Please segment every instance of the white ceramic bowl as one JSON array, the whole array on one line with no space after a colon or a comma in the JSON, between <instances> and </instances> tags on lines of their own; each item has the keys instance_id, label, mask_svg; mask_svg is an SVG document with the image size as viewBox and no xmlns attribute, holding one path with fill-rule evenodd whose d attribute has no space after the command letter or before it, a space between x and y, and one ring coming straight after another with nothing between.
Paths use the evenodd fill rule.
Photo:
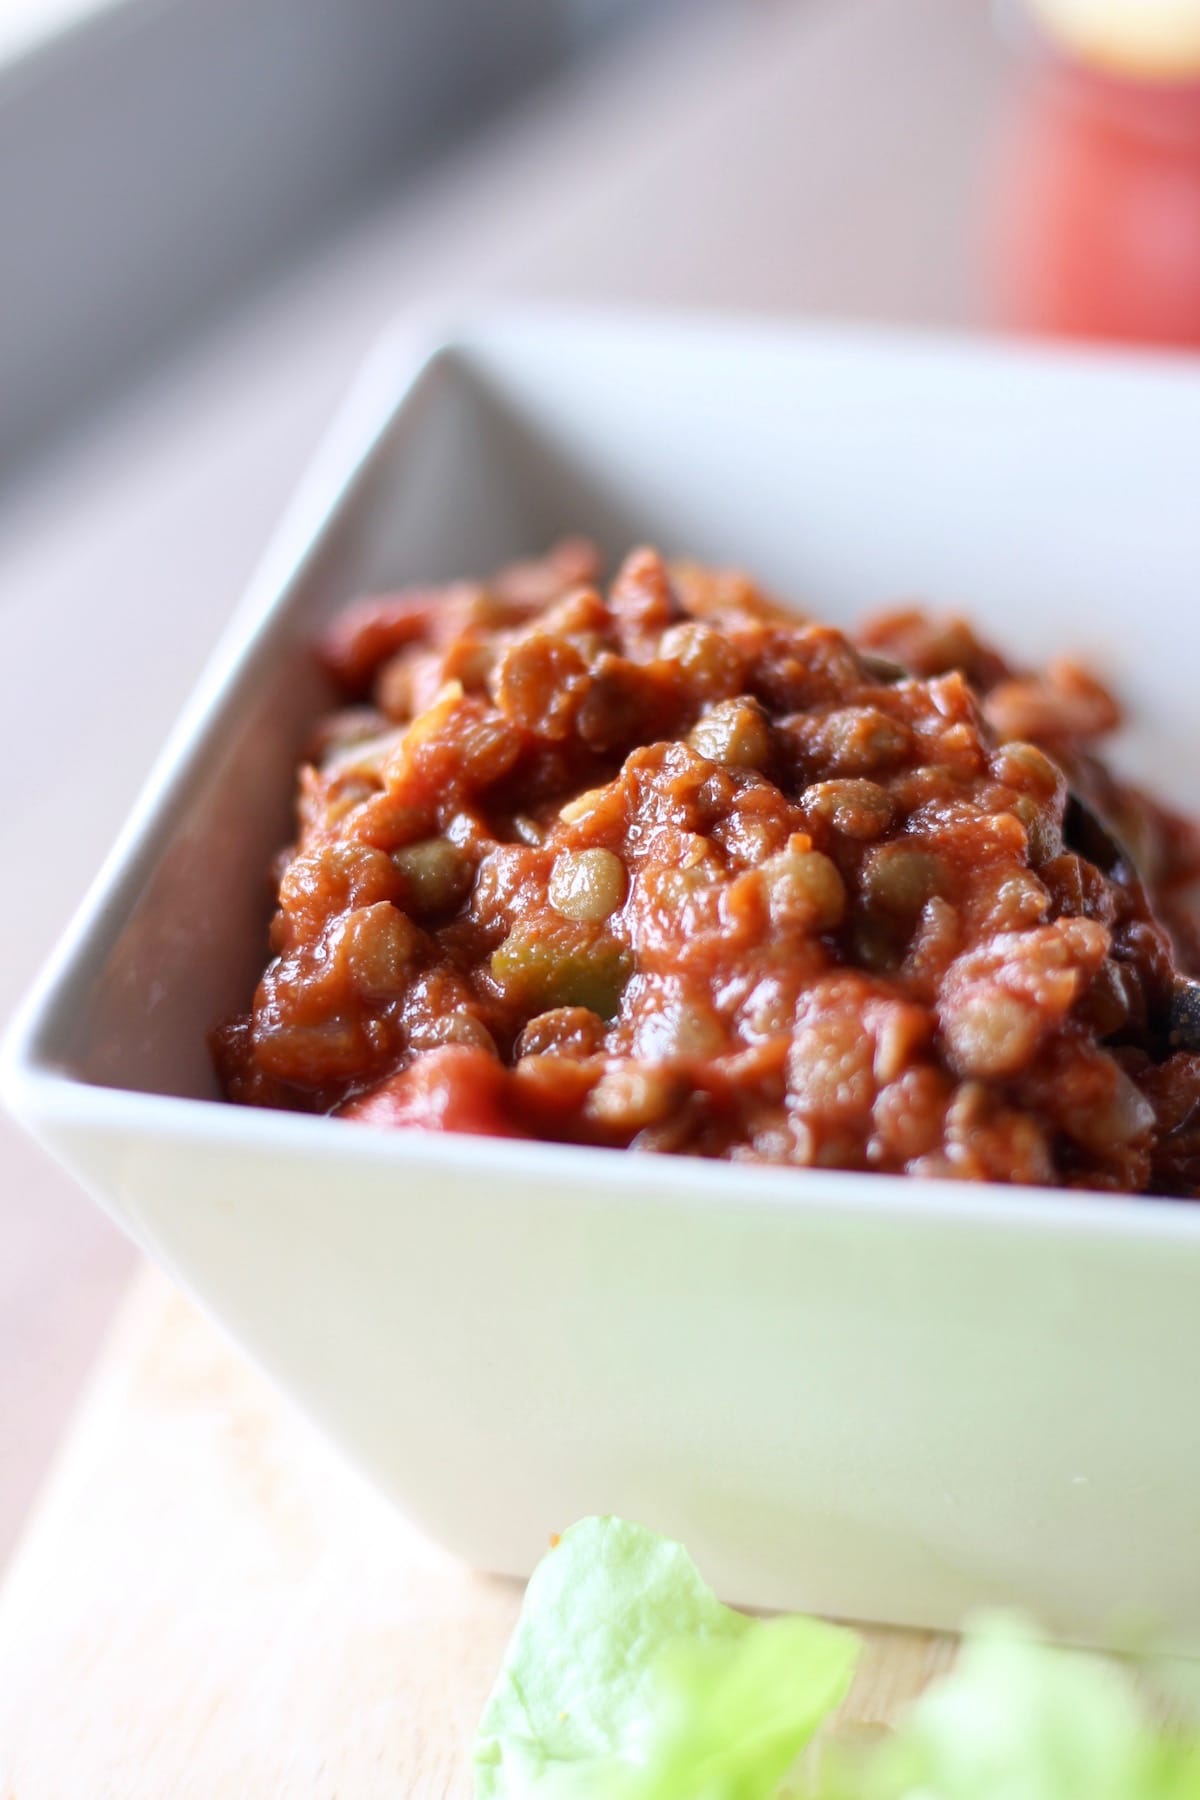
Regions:
<instances>
[{"instance_id":1,"label":"white ceramic bowl","mask_svg":"<svg viewBox=\"0 0 1200 1800\"><path fill-rule=\"evenodd\" d=\"M220 1104L206 1055L206 1028L248 997L263 950L264 868L288 831L293 755L325 694L307 649L315 627L363 588L483 570L567 531L593 532L613 554L641 539L748 568L832 620L911 594L967 610L1022 658L1072 646L1114 675L1140 720L1124 759L1186 799L1200 752L1194 710L1200 559L1200 371L1183 361L1116 361L788 326L578 317L512 319L469 328L422 361L399 339L371 361L104 873L7 1047L6 1095L37 1136L432 1535L481 1567L525 1573L553 1530L590 1511L616 1510L683 1537L725 1593L739 1601L946 1626L977 1602L1025 1602L1066 1632L1105 1636L1133 1618L1200 1627L1200 1208L1182 1204L770 1170L477 1139L400 1134Z\"/></svg>"}]
</instances>

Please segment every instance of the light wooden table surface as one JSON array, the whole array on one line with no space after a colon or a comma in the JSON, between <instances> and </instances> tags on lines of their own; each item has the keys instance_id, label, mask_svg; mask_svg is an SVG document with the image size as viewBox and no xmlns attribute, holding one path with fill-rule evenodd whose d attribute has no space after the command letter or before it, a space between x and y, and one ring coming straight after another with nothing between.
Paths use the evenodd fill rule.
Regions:
<instances>
[{"instance_id":1,"label":"light wooden table surface","mask_svg":"<svg viewBox=\"0 0 1200 1800\"><path fill-rule=\"evenodd\" d=\"M517 1584L471 1574L406 1527L158 1274L145 1274L125 1304L70 1441L0 1597L0 1794L22 1800L442 1800L468 1800L470 1742L520 1603ZM845 1715L855 1721L884 1722L954 1654L948 1641L916 1632L865 1633L865 1654Z\"/></svg>"}]
</instances>

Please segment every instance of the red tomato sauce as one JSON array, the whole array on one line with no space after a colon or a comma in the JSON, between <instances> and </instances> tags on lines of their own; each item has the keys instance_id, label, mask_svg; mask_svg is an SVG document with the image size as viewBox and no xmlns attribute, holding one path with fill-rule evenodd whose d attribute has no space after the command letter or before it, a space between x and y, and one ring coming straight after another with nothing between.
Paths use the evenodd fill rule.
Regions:
<instances>
[{"instance_id":1,"label":"red tomato sauce","mask_svg":"<svg viewBox=\"0 0 1200 1800\"><path fill-rule=\"evenodd\" d=\"M1186 895L1200 868L1196 830L1110 780L1090 749L1119 717L1109 694L1073 664L1020 675L959 622L895 613L850 637L777 606L744 577L633 552L606 591L591 547L574 541L487 580L363 600L334 621L319 650L346 703L319 724L298 773L297 840L281 859L268 958L250 1009L213 1033L224 1091L237 1102L320 1111L371 1124L534 1138L791 1165L1192 1194L1200 1177L1200 1058L1171 1049L1165 1013L1175 958L1195 967L1197 937ZM1069 841L1069 794L1084 795L1131 850L1129 867L1107 875Z\"/></svg>"}]
</instances>

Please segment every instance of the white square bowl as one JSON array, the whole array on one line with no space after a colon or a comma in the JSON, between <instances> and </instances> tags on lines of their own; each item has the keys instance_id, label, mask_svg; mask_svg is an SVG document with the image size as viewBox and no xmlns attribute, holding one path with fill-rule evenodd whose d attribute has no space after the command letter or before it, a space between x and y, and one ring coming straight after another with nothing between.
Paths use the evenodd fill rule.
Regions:
<instances>
[{"instance_id":1,"label":"white square bowl","mask_svg":"<svg viewBox=\"0 0 1200 1800\"><path fill-rule=\"evenodd\" d=\"M263 954L266 864L288 832L294 754L326 694L307 647L331 611L363 589L480 571L571 530L593 533L612 554L639 540L750 568L778 590L833 621L909 594L965 609L1022 659L1070 646L1114 676L1141 724L1122 746L1123 761L1186 801L1200 757L1192 700L1200 643L1200 366L1173 360L1113 360L781 325L573 316L522 317L473 325L422 359L398 338L371 360L87 905L8 1043L5 1092L30 1129L432 1535L482 1568L527 1573L552 1530L587 1512L617 1510L684 1538L725 1595L743 1602L946 1627L979 1602L1021 1602L1067 1633L1104 1638L1135 1620L1186 1631L1200 1626L1200 1207L1165 1202L742 1167L561 1147L387 1132L220 1103L204 1045L209 1025L247 1000Z\"/></svg>"}]
</instances>

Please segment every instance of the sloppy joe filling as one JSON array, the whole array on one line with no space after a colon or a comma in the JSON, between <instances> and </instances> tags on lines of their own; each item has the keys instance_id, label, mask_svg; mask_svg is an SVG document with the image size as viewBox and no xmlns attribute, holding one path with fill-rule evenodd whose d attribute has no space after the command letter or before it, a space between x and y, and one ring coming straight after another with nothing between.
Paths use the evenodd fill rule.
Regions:
<instances>
[{"instance_id":1,"label":"sloppy joe filling","mask_svg":"<svg viewBox=\"0 0 1200 1800\"><path fill-rule=\"evenodd\" d=\"M1068 663L1037 677L1015 673L963 624L894 613L849 636L777 606L744 577L633 551L606 591L591 546L574 541L489 579L363 600L334 621L319 652L345 703L320 722L298 775L297 842L280 860L268 960L249 1011L214 1032L215 1061L230 1099L369 1121L792 1165L1192 1195L1200 1182L1200 1057L1172 1047L1167 1013L1173 969L1197 967L1197 933L1187 897L1200 868L1198 832L1111 779L1090 753L1118 716L1108 692ZM1127 854L1106 873L1072 839L1070 805L1096 808Z\"/></svg>"}]
</instances>

